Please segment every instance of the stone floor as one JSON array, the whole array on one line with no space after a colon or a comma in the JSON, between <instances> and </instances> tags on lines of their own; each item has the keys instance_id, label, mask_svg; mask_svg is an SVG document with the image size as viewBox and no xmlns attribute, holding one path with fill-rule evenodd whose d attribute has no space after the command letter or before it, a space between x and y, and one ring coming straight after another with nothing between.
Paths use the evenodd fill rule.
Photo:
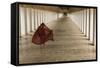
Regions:
<instances>
[{"instance_id":1,"label":"stone floor","mask_svg":"<svg viewBox=\"0 0 100 68\"><path fill-rule=\"evenodd\" d=\"M66 17L67 18L62 18L56 21L53 21L45 24L54 31L54 41L50 41L46 42L45 46L42 46L36 45L31 42L32 36L34 33L35 32L28 34L30 35L25 36L21 38L20 37L19 45L20 43L19 48L19 62L20 64L31 63L49 62L67 61L71 61L84 60L89 60L96 59L96 48L95 46L97 45L91 45L91 44L87 38L86 38L84 34L81 33L79 29L73 22L70 18Z\"/></svg>"}]
</instances>

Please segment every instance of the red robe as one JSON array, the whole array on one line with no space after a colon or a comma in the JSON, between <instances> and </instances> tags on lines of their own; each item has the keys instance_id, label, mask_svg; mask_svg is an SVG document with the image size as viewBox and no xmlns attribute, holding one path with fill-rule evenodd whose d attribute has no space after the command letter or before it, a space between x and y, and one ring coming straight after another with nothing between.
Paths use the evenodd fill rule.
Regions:
<instances>
[{"instance_id":1,"label":"red robe","mask_svg":"<svg viewBox=\"0 0 100 68\"><path fill-rule=\"evenodd\" d=\"M49 40L53 40L53 31L48 28L43 22L38 28L34 34L32 38L32 42L35 44L42 45L40 44L45 44L45 42L47 42Z\"/></svg>"}]
</instances>

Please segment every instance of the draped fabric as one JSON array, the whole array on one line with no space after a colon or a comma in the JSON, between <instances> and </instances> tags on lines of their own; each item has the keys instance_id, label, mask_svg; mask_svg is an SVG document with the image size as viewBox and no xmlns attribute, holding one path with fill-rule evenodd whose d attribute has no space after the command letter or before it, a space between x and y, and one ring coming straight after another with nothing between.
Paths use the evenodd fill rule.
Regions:
<instances>
[{"instance_id":1,"label":"draped fabric","mask_svg":"<svg viewBox=\"0 0 100 68\"><path fill-rule=\"evenodd\" d=\"M48 28L43 22L38 28L34 34L32 38L32 42L35 44L42 45L40 44L45 44L45 42L49 41L47 40L52 40L53 42L53 31Z\"/></svg>"}]
</instances>

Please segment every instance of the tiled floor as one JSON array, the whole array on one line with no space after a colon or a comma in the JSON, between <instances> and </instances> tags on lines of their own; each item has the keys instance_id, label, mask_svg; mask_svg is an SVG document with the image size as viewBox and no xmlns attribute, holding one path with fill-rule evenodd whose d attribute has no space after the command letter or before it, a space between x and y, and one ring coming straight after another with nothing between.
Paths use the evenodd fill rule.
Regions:
<instances>
[{"instance_id":1,"label":"tiled floor","mask_svg":"<svg viewBox=\"0 0 100 68\"><path fill-rule=\"evenodd\" d=\"M83 60L87 60L96 59L96 52L95 45L91 45L91 44L87 38L82 34L78 28L73 22L70 18L66 17L66 18L59 19L59 20L47 23L45 24L54 31L54 41L50 41L46 42L45 46L36 45L31 42L32 36L35 33L30 33L30 34L20 39L19 52L19 62L20 64L29 63L33 63L48 62L64 61L70 61Z\"/></svg>"}]
</instances>

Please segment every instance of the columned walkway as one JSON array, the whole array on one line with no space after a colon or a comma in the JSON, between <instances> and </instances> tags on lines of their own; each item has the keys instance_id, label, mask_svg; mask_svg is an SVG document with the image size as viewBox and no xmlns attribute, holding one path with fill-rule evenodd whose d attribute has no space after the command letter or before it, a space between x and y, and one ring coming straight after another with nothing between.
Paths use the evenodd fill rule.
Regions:
<instances>
[{"instance_id":1,"label":"columned walkway","mask_svg":"<svg viewBox=\"0 0 100 68\"><path fill-rule=\"evenodd\" d=\"M19 48L19 62L20 64L27 63L33 63L48 62L65 61L69 61L84 60L88 60L95 59L96 57L96 52L95 48L96 46L92 44L91 43L84 33L82 32L81 31L77 26L73 20L69 17L64 17L60 18L56 20L54 20L50 22L45 23L48 27L52 29L54 33L54 41L50 41L46 42L45 46L42 47L38 45L36 45L31 42L32 38L32 36L34 33L34 31L27 35L22 37L19 42L20 43Z\"/></svg>"}]
</instances>

